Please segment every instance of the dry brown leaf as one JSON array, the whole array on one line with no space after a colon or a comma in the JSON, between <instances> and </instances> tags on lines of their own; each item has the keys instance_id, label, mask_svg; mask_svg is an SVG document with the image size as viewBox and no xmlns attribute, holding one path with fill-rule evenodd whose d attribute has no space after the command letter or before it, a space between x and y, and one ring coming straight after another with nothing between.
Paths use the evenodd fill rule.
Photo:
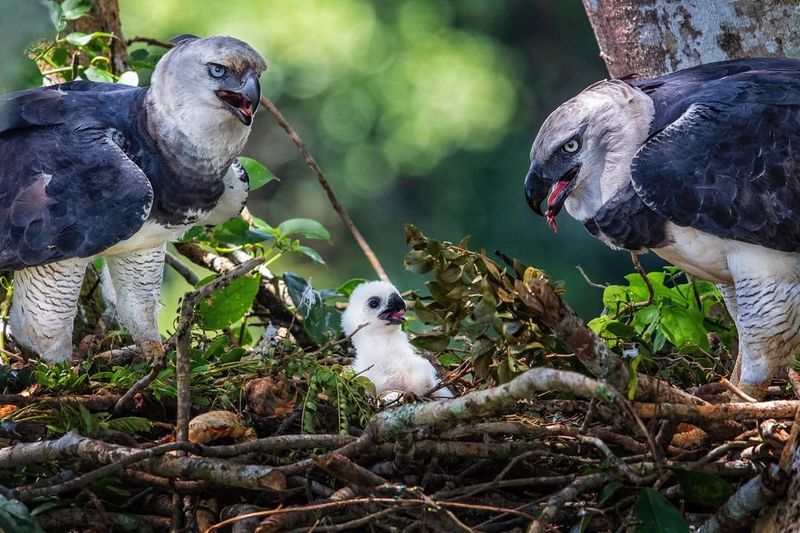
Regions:
<instances>
[{"instance_id":1,"label":"dry brown leaf","mask_svg":"<svg viewBox=\"0 0 800 533\"><path fill-rule=\"evenodd\" d=\"M219 439L228 437L236 439L241 439L252 435L252 431L243 425L240 418L237 414L226 411L211 411L194 417L189 423L189 433L188 437L190 442L203 444L211 442Z\"/></svg>"}]
</instances>

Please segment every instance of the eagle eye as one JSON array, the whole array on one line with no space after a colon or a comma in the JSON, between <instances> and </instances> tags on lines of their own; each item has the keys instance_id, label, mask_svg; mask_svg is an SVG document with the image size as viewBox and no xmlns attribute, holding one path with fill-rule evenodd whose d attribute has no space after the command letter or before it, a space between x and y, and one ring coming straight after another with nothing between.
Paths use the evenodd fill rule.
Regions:
<instances>
[{"instance_id":1,"label":"eagle eye","mask_svg":"<svg viewBox=\"0 0 800 533\"><path fill-rule=\"evenodd\" d=\"M214 78L220 78L224 77L227 73L227 68L221 65L214 63L209 63L207 67L209 75Z\"/></svg>"},{"instance_id":2,"label":"eagle eye","mask_svg":"<svg viewBox=\"0 0 800 533\"><path fill-rule=\"evenodd\" d=\"M562 145L561 150L566 153L572 154L578 151L581 147L580 138L574 137Z\"/></svg>"},{"instance_id":3,"label":"eagle eye","mask_svg":"<svg viewBox=\"0 0 800 533\"><path fill-rule=\"evenodd\" d=\"M372 309L377 309L380 305L380 298L376 297L373 297L368 300L368 307Z\"/></svg>"}]
</instances>

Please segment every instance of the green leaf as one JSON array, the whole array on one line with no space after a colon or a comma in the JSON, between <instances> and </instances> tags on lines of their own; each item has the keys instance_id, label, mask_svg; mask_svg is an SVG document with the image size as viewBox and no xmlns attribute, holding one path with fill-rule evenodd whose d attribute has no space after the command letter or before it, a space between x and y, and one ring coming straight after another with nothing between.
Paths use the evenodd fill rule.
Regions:
<instances>
[{"instance_id":1,"label":"green leaf","mask_svg":"<svg viewBox=\"0 0 800 533\"><path fill-rule=\"evenodd\" d=\"M248 175L250 192L256 190L273 181L280 181L277 177L272 174L266 167L256 160L248 157L240 156L238 159L244 168Z\"/></svg>"},{"instance_id":2,"label":"green leaf","mask_svg":"<svg viewBox=\"0 0 800 533\"><path fill-rule=\"evenodd\" d=\"M146 418L138 417L123 417L120 418L109 420L107 424L109 429L119 431L130 434L150 431L152 427L152 422Z\"/></svg>"},{"instance_id":3,"label":"green leaf","mask_svg":"<svg viewBox=\"0 0 800 533\"><path fill-rule=\"evenodd\" d=\"M33 518L25 505L21 502L17 500L9 500L0 495L0 531L19 533L45 533L39 525L37 521Z\"/></svg>"},{"instance_id":4,"label":"green leaf","mask_svg":"<svg viewBox=\"0 0 800 533\"><path fill-rule=\"evenodd\" d=\"M620 489L624 487L619 481L614 481L604 486L600 494L598 501L598 506L601 507L610 501L617 493Z\"/></svg>"},{"instance_id":5,"label":"green leaf","mask_svg":"<svg viewBox=\"0 0 800 533\"><path fill-rule=\"evenodd\" d=\"M688 502L709 507L718 507L724 504L734 493L734 491L728 482L722 478L712 474L697 470L677 468L670 468L676 476L681 486L685 498Z\"/></svg>"},{"instance_id":6,"label":"green leaf","mask_svg":"<svg viewBox=\"0 0 800 533\"><path fill-rule=\"evenodd\" d=\"M321 255L314 249L304 245L300 245L296 247L296 251L310 258L314 261L319 264L325 264L325 262Z\"/></svg>"},{"instance_id":7,"label":"green leaf","mask_svg":"<svg viewBox=\"0 0 800 533\"><path fill-rule=\"evenodd\" d=\"M318 303L310 308L304 322L305 329L317 345L321 345L330 340L338 338L342 334L341 321L341 313L335 307L321 303Z\"/></svg>"},{"instance_id":8,"label":"green leaf","mask_svg":"<svg viewBox=\"0 0 800 533\"><path fill-rule=\"evenodd\" d=\"M362 278L355 278L350 280L349 280L336 289L336 292L348 298L351 296L356 287L362 284L367 282L367 280Z\"/></svg>"},{"instance_id":9,"label":"green leaf","mask_svg":"<svg viewBox=\"0 0 800 533\"><path fill-rule=\"evenodd\" d=\"M84 46L88 44L93 38L93 34L89 34L81 32L74 32L67 35L65 39L70 44L76 46Z\"/></svg>"},{"instance_id":10,"label":"green leaf","mask_svg":"<svg viewBox=\"0 0 800 533\"><path fill-rule=\"evenodd\" d=\"M307 288L308 284L306 280L300 276L290 272L284 272L283 276L283 280L286 285L291 299L296 308L300 309L303 298Z\"/></svg>"},{"instance_id":11,"label":"green leaf","mask_svg":"<svg viewBox=\"0 0 800 533\"><path fill-rule=\"evenodd\" d=\"M85 16L91 9L92 0L64 0L60 5L63 18L66 20L74 20Z\"/></svg>"},{"instance_id":12,"label":"green leaf","mask_svg":"<svg viewBox=\"0 0 800 533\"><path fill-rule=\"evenodd\" d=\"M278 228L282 235L301 235L308 238L321 240L330 241L330 234L320 223L311 219L298 218L287 220L281 223Z\"/></svg>"},{"instance_id":13,"label":"green leaf","mask_svg":"<svg viewBox=\"0 0 800 533\"><path fill-rule=\"evenodd\" d=\"M265 231L254 228L250 228L249 224L240 216L239 216L213 228L213 237L216 241L235 245L254 244L274 238L274 235Z\"/></svg>"},{"instance_id":14,"label":"green leaf","mask_svg":"<svg viewBox=\"0 0 800 533\"><path fill-rule=\"evenodd\" d=\"M616 312L618 306L627 302L628 300L628 295L627 290L625 287L618 285L610 285L604 289L602 300L605 308L612 312Z\"/></svg>"},{"instance_id":15,"label":"green leaf","mask_svg":"<svg viewBox=\"0 0 800 533\"><path fill-rule=\"evenodd\" d=\"M662 306L661 315L660 328L675 347L682 348L688 344L699 347L705 350L709 350L709 345L705 329L702 324L703 318L700 314L672 304Z\"/></svg>"},{"instance_id":16,"label":"green leaf","mask_svg":"<svg viewBox=\"0 0 800 533\"><path fill-rule=\"evenodd\" d=\"M108 83L114 83L115 81L114 75L107 71L99 69L95 67L87 67L83 72L84 77L90 81Z\"/></svg>"},{"instance_id":17,"label":"green leaf","mask_svg":"<svg viewBox=\"0 0 800 533\"><path fill-rule=\"evenodd\" d=\"M253 276L247 275L236 279L223 289L214 293L208 298L198 303L197 310L197 323L201 328L211 330L218 330L229 326L242 318L249 309L258 291L260 282L260 275Z\"/></svg>"},{"instance_id":18,"label":"green leaf","mask_svg":"<svg viewBox=\"0 0 800 533\"><path fill-rule=\"evenodd\" d=\"M434 352L440 352L446 350L451 339L446 335L442 333L425 333L423 334L418 334L411 339L411 344L419 348Z\"/></svg>"},{"instance_id":19,"label":"green leaf","mask_svg":"<svg viewBox=\"0 0 800 533\"><path fill-rule=\"evenodd\" d=\"M679 510L672 505L668 500L657 491L651 488L645 488L638 497L634 508L636 517L638 521L636 528L636 533L684 533L689 531L689 527Z\"/></svg>"}]
</instances>

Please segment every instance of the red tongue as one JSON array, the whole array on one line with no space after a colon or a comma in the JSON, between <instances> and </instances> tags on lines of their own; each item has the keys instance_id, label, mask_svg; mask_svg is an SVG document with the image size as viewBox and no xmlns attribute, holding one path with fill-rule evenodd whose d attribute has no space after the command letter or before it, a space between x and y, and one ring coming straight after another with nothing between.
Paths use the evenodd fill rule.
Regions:
<instances>
[{"instance_id":1,"label":"red tongue","mask_svg":"<svg viewBox=\"0 0 800 533\"><path fill-rule=\"evenodd\" d=\"M548 206L552 206L555 202L557 198L564 189L569 185L569 180L561 180L556 183L547 199Z\"/></svg>"},{"instance_id":2,"label":"red tongue","mask_svg":"<svg viewBox=\"0 0 800 533\"><path fill-rule=\"evenodd\" d=\"M566 189L569 184L569 180L559 180L555 185L548 196L547 203L549 207L552 207L561 193ZM555 234L559 230L556 221L556 214L549 208L545 214L548 226L552 229Z\"/></svg>"}]
</instances>

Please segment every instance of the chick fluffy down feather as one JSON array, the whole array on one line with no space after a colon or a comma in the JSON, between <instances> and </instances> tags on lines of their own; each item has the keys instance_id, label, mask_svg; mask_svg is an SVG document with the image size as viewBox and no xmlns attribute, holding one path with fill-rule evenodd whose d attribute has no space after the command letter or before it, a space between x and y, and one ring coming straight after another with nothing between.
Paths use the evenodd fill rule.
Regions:
<instances>
[{"instance_id":1,"label":"chick fluffy down feather","mask_svg":"<svg viewBox=\"0 0 800 533\"><path fill-rule=\"evenodd\" d=\"M419 396L424 394L434 387L440 380L432 364L426 359L415 352L401 326L405 313L405 306L396 288L390 283L379 281L360 284L351 295L350 302L342 318L342 326L345 334L350 335L357 355L351 367L374 382L378 396L387 391L409 391ZM449 389L444 388L435 392L433 396L439 398L450 398L454 396ZM363 323L367 325L358 330Z\"/></svg>"}]
</instances>

